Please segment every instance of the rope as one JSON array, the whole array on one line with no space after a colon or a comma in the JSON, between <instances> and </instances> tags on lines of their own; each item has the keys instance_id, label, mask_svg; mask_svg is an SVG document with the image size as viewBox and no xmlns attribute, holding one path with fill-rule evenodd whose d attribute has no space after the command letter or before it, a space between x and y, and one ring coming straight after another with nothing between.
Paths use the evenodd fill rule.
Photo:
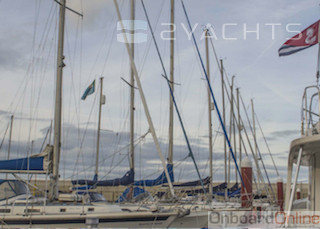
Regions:
<instances>
[{"instance_id":1,"label":"rope","mask_svg":"<svg viewBox=\"0 0 320 229\"><path fill-rule=\"evenodd\" d=\"M6 134L10 125L10 122L9 122L4 134L4 136L1 143L0 147L0 151L2 147L5 139Z\"/></svg>"},{"instance_id":2,"label":"rope","mask_svg":"<svg viewBox=\"0 0 320 229\"><path fill-rule=\"evenodd\" d=\"M108 159L112 157L117 154L126 149L131 145L129 144L127 144L127 145L123 147L109 156L105 158L104 159L99 161L99 165L103 163ZM111 168L104 177L101 178L107 177L105 176L109 174L110 174L114 168L115 168L127 157L127 153L118 163L111 167ZM151 132L147 131L143 136L141 136L134 141L136 142L135 146L139 144L140 142L144 140L144 138ZM93 168L95 166L87 166L89 167L85 167L83 171L78 173L81 173L85 171ZM73 175L68 178L71 178L75 176L73 173Z\"/></svg>"},{"instance_id":3,"label":"rope","mask_svg":"<svg viewBox=\"0 0 320 229\"><path fill-rule=\"evenodd\" d=\"M264 133L262 130L260 123L257 117L257 115L255 115L257 123L258 123L259 128L264 140L267 147L268 151L273 163L275 169L278 176L280 176L276 165L272 155L271 151L269 147L269 145L266 140Z\"/></svg>"}]
</instances>

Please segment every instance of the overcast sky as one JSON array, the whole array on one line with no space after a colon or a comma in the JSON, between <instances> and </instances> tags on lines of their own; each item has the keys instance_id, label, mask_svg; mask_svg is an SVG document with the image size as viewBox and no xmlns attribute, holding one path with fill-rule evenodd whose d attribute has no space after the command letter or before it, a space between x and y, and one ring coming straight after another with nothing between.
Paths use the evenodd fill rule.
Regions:
<instances>
[{"instance_id":1,"label":"overcast sky","mask_svg":"<svg viewBox=\"0 0 320 229\"><path fill-rule=\"evenodd\" d=\"M304 88L315 83L317 47L313 47L291 56L279 58L277 51L284 42L319 19L320 8L318 0L282 0L262 1L252 0L240 1L185 0L185 4L203 59L204 51L203 27L211 25L212 39L219 59L223 59L229 82L235 74L235 87L239 88L248 113L251 117L250 99L254 100L255 110L282 177L286 177L287 158L290 141L299 136L301 100ZM83 19L68 10L66 20L65 47L65 63L63 85L63 121L61 175L65 178L89 178L93 176L98 106L98 93L91 95L84 101L79 100L87 86L95 79L98 87L99 76L104 76L104 91L107 101L102 111L101 160L100 177L113 178L121 176L128 170L129 112L129 87L120 77L129 81L129 60L124 44L116 40L122 33L116 29L118 22L112 0L73 0L66 3L69 7L84 14ZM0 137L4 136L11 116L15 115L12 138L11 157L27 155L31 148L31 141L34 141L32 153L39 152L54 114L54 102L58 6L53 0L1 0L0 5L0 65L1 74L0 95ZM175 80L177 84L175 95L194 153L203 177L208 176L208 139L206 82L193 44L186 32L187 24L180 1L176 1ZM168 111L169 91L165 81L161 76L162 70L149 29L137 32L147 36L147 41L135 45L135 57L143 88L163 153L167 156ZM136 153L136 179L153 178L163 171L150 134L143 141L139 138L149 130L140 98L136 89L135 135L137 140ZM144 0L166 68L169 74L169 41L161 38L169 36L167 32L170 15L170 0L155 1ZM188 180L197 178L184 141L180 126L175 115L175 180ZM214 180L223 181L223 145L220 125L215 111L213 111L214 145ZM219 71L210 46L212 86L221 110L221 85ZM259 146L270 175L274 182L276 175L261 134L257 127ZM123 20L129 19L129 2L122 0L120 4ZM136 20L146 20L140 1L136 3ZM1 149L0 159L6 158L8 146L8 131ZM243 120L247 120L242 107ZM226 108L228 118L230 106Z\"/></svg>"}]
</instances>

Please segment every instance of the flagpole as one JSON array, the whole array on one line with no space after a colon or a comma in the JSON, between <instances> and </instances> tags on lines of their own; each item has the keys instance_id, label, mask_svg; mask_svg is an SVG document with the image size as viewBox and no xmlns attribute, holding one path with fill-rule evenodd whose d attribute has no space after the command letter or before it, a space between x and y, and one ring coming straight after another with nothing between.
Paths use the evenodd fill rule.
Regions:
<instances>
[{"instance_id":1,"label":"flagpole","mask_svg":"<svg viewBox=\"0 0 320 229\"><path fill-rule=\"evenodd\" d=\"M100 142L100 138L101 120L101 109L103 104L104 106L105 102L105 98L103 94L103 77L100 77L100 90L99 107L99 111L98 128L97 134L96 151L96 164L95 171L94 180L98 180L98 176L99 160L99 154Z\"/></svg>"}]
</instances>

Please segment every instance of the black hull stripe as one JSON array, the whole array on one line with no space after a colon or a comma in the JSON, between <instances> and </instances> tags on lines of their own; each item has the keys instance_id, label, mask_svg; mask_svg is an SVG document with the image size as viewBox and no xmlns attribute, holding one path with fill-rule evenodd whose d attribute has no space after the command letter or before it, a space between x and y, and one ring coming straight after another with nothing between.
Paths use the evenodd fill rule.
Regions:
<instances>
[{"instance_id":1,"label":"black hull stripe","mask_svg":"<svg viewBox=\"0 0 320 229\"><path fill-rule=\"evenodd\" d=\"M67 220L69 219L53 220L18 220L20 221L14 220L1 220L2 225L40 225L61 224L83 224L87 223L85 218L82 219L75 219ZM163 216L157 217L151 216L153 217L132 218L118 219L99 219L99 223L111 223L138 222L136 221L146 222L155 221L155 222L159 221L163 221L167 220L170 216Z\"/></svg>"}]
</instances>

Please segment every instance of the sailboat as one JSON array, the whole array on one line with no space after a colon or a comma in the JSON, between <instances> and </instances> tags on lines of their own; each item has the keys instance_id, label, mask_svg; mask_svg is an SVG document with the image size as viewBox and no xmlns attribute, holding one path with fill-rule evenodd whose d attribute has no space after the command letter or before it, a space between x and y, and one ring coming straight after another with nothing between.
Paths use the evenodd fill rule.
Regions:
<instances>
[{"instance_id":1,"label":"sailboat","mask_svg":"<svg viewBox=\"0 0 320 229\"><path fill-rule=\"evenodd\" d=\"M82 199L82 203L72 202L61 202L61 196L58 185L59 179L59 166L61 139L61 124L62 82L64 52L64 35L65 13L69 9L66 5L66 0L59 1L60 8L57 64L56 93L54 128L54 145L47 145L41 154L19 159L13 159L0 162L3 173L14 173L43 174L50 175L50 183L48 197L35 197L31 195L28 186L28 182L21 179L17 176L17 180L0 180L0 191L1 195L0 204L0 224L5 227L62 227L149 227L168 227L174 220L189 213L180 209L167 211L125 212L117 205L107 203L101 195L92 195L89 191Z\"/></svg>"}]
</instances>

